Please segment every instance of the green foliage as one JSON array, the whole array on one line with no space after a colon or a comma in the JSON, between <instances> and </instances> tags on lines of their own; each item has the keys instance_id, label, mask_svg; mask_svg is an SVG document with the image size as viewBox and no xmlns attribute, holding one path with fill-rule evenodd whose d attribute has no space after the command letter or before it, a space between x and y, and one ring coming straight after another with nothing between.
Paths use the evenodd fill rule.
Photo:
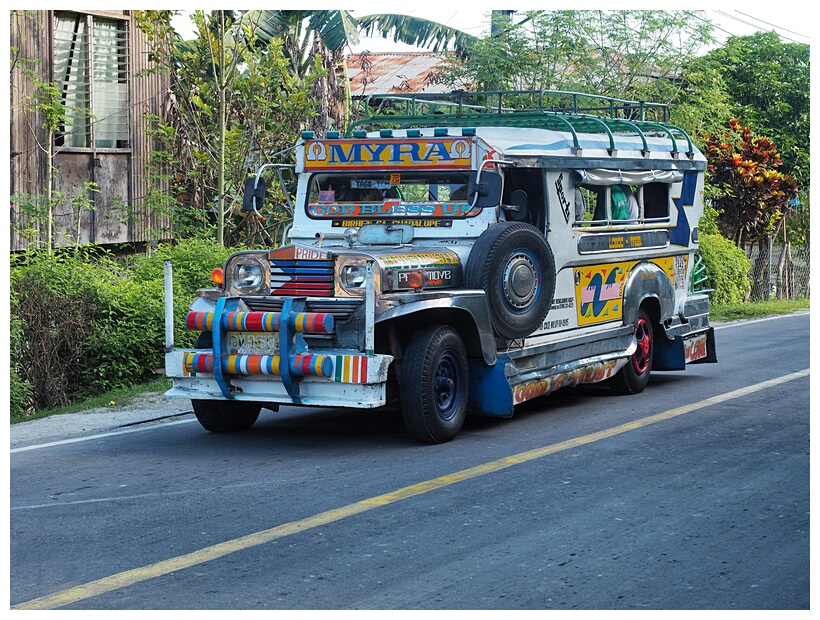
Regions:
<instances>
[{"instance_id":1,"label":"green foliage","mask_svg":"<svg viewBox=\"0 0 820 620\"><path fill-rule=\"evenodd\" d=\"M444 81L456 87L468 87L472 90L515 89L543 89L574 90L611 97L641 100L669 101L677 88L674 80L664 79L646 80L647 74L669 78L677 76L683 63L694 56L701 46L712 41L710 24L706 20L694 19L690 11L569 11L531 11L519 22L500 29L498 35L476 41L468 50L464 61L454 62L444 74Z\"/></svg>"},{"instance_id":2,"label":"green foliage","mask_svg":"<svg viewBox=\"0 0 820 620\"><path fill-rule=\"evenodd\" d=\"M9 360L10 384L10 411L12 417L20 417L30 410L30 405L33 394L33 385L24 378L22 359L13 353L22 349L24 342L24 333L25 323L23 319L12 312L10 318L10 348L12 353ZM18 306L17 296L14 289L11 289L11 307L14 308Z\"/></svg>"},{"instance_id":3,"label":"green foliage","mask_svg":"<svg viewBox=\"0 0 820 620\"><path fill-rule=\"evenodd\" d=\"M703 57L695 57L687 60L683 65L681 72L680 89L671 102L671 119L672 123L685 129L695 142L702 146L701 137L706 134L720 134L734 116L733 103L728 91L721 71L711 63L704 61Z\"/></svg>"},{"instance_id":4,"label":"green foliage","mask_svg":"<svg viewBox=\"0 0 820 620\"><path fill-rule=\"evenodd\" d=\"M705 155L707 159L707 182L710 187L710 197L718 213L717 223L721 233L741 247L748 243L767 237L782 224L781 220L790 203L798 194L795 178L778 171L782 163L775 145L771 139L753 134L749 127L742 126L735 118L721 134L705 136Z\"/></svg>"},{"instance_id":5,"label":"green foliage","mask_svg":"<svg viewBox=\"0 0 820 620\"><path fill-rule=\"evenodd\" d=\"M104 255L89 259L89 252L55 252L52 256L46 251L33 250L12 258L11 278L12 298L11 312L20 327L20 338L12 342L11 358L19 361L20 381L31 385L32 406L36 409L64 404L81 389L83 369L87 366L93 343L93 330L102 310L98 292L99 284L115 276L115 267Z\"/></svg>"},{"instance_id":6,"label":"green foliage","mask_svg":"<svg viewBox=\"0 0 820 620\"><path fill-rule=\"evenodd\" d=\"M808 44L783 43L775 32L759 32L749 36L730 37L723 46L708 53L704 58L704 63L716 68L722 76L725 87L734 104L733 116L758 133L770 136L778 145L786 172L797 178L801 185L807 184L809 176L810 124L810 49Z\"/></svg>"},{"instance_id":7,"label":"green foliage","mask_svg":"<svg viewBox=\"0 0 820 620\"><path fill-rule=\"evenodd\" d=\"M751 269L751 264L742 251L735 244L718 234L708 234L701 233L699 237L699 251L703 259L710 288L715 290L710 294L712 303L721 304L730 304L741 303L750 289L749 273Z\"/></svg>"},{"instance_id":8,"label":"green foliage","mask_svg":"<svg viewBox=\"0 0 820 620\"><path fill-rule=\"evenodd\" d=\"M805 311L810 310L810 299L801 299L799 300L774 300L755 302L749 302L729 304L710 304L710 321L725 321L749 319Z\"/></svg>"},{"instance_id":9,"label":"green foliage","mask_svg":"<svg viewBox=\"0 0 820 620\"><path fill-rule=\"evenodd\" d=\"M230 251L214 241L194 240L174 245L160 245L152 255L118 260L92 245L79 251L49 253L33 250L13 257L11 268L11 409L14 416L67 404L81 398L141 383L154 378L157 370L164 366L164 260L172 260L174 275L174 312L176 345L192 346L197 335L184 329L185 315L197 289L212 286L209 277L214 268L224 265Z\"/></svg>"},{"instance_id":10,"label":"green foliage","mask_svg":"<svg viewBox=\"0 0 820 620\"><path fill-rule=\"evenodd\" d=\"M321 67L307 76L295 74L284 53L282 38L273 38L264 44L258 37L258 25L243 22L231 11L196 12L192 15L198 34L192 41L176 42L167 24L168 11L137 11L140 28L148 33L152 56L170 72L175 91L177 105L168 119L153 119L152 136L161 146L152 153L152 186L159 191L149 193L151 206L172 212L177 237L217 236L224 211L224 241L229 245L245 242L270 245L287 211L280 206L285 197L271 184L262 217L249 222L241 207L245 179L263 163L276 160L286 163L291 159L278 160L276 155L293 147L301 130L315 113L311 87L321 74ZM172 185L172 197L165 196L167 184Z\"/></svg>"}]
</instances>

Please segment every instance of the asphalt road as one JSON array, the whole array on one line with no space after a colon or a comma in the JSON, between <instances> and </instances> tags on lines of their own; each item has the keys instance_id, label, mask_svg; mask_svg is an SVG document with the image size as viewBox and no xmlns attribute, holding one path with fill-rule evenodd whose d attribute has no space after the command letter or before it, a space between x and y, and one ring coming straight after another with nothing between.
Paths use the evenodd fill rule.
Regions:
<instances>
[{"instance_id":1,"label":"asphalt road","mask_svg":"<svg viewBox=\"0 0 820 620\"><path fill-rule=\"evenodd\" d=\"M131 609L809 609L809 315L723 325L716 331L719 363L691 366L682 373L656 373L643 394L618 398L599 386L564 391L524 405L511 420L470 418L456 441L438 446L419 445L407 437L399 414L284 408L278 415L266 411L250 432L228 436L205 433L190 415L81 437L13 448L10 459L10 605L19 608Z\"/></svg>"}]
</instances>

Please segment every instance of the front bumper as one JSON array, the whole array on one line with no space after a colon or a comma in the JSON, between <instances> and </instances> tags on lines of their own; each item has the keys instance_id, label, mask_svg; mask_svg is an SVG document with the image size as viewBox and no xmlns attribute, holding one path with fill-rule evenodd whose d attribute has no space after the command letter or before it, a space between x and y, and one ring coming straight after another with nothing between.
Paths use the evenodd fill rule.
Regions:
<instances>
[{"instance_id":1,"label":"front bumper","mask_svg":"<svg viewBox=\"0 0 820 620\"><path fill-rule=\"evenodd\" d=\"M215 302L188 313L186 323L188 329L212 334L211 348L179 349L172 347L172 334L166 335L166 375L173 381L173 388L166 393L168 397L210 400L249 401L269 403L372 408L385 405L388 368L394 357L373 352L372 342L373 322L372 313L373 303L371 275L367 302L371 311L366 313L368 336L365 351L345 348L308 347L305 335L333 336L336 322L331 314L306 311L306 298L287 298L278 312L250 312L239 297L219 297ZM166 295L166 315L172 314L172 310Z\"/></svg>"},{"instance_id":2,"label":"front bumper","mask_svg":"<svg viewBox=\"0 0 820 620\"><path fill-rule=\"evenodd\" d=\"M190 361L194 355L208 356L214 353L209 349L182 350L176 349L166 353L166 372L173 382L173 387L166 393L167 397L192 399L249 401L269 403L335 407L374 408L386 405L386 386L388 369L393 356L378 354L367 355L347 350L330 350L321 352L326 368L330 365L328 376L298 376L290 374L290 391L281 375L271 374L222 374L228 383L229 396L225 395L214 373L192 371ZM223 359L223 370L236 363L236 356L225 355Z\"/></svg>"}]
</instances>

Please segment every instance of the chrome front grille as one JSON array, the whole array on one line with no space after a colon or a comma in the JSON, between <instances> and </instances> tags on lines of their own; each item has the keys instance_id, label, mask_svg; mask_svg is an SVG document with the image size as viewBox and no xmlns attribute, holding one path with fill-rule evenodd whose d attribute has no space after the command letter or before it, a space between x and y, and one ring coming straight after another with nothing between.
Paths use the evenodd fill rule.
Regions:
<instances>
[{"instance_id":1,"label":"chrome front grille","mask_svg":"<svg viewBox=\"0 0 820 620\"><path fill-rule=\"evenodd\" d=\"M331 300L315 299L307 299L305 305L305 312L333 314L335 324L340 324L349 320L363 302L360 298L336 298ZM242 299L251 311L277 312L282 310L284 300L270 297L243 297Z\"/></svg>"},{"instance_id":2,"label":"chrome front grille","mask_svg":"<svg viewBox=\"0 0 820 620\"><path fill-rule=\"evenodd\" d=\"M332 297L334 293L334 260L285 259L275 258L270 260L270 281L271 295L310 297Z\"/></svg>"}]
</instances>

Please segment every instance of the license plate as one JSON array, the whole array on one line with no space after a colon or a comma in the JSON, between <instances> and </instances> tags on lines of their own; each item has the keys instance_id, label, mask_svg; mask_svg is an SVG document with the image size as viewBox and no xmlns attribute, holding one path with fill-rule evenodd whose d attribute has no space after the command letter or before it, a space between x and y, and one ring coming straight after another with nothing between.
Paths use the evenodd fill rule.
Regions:
<instances>
[{"instance_id":1,"label":"license plate","mask_svg":"<svg viewBox=\"0 0 820 620\"><path fill-rule=\"evenodd\" d=\"M707 353L707 338L705 334L684 340L685 354L685 361L687 363L706 357Z\"/></svg>"},{"instance_id":2,"label":"license plate","mask_svg":"<svg viewBox=\"0 0 820 620\"><path fill-rule=\"evenodd\" d=\"M255 332L227 332L225 342L228 353L233 354L258 355L277 355L279 352L279 334L276 332L267 333Z\"/></svg>"}]
</instances>

